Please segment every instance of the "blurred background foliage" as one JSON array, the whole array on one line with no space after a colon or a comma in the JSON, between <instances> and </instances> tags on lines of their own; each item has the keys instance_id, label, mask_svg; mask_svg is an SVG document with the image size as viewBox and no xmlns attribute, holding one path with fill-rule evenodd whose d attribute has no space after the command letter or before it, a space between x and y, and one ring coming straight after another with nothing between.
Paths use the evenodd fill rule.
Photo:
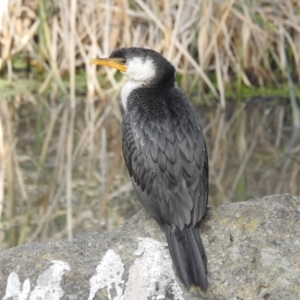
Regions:
<instances>
[{"instance_id":1,"label":"blurred background foliage","mask_svg":"<svg viewBox=\"0 0 300 300\"><path fill-rule=\"evenodd\" d=\"M126 79L114 70L90 65L89 60L94 57L107 57L114 48L133 46L151 48L161 53L177 67L177 83L192 100L199 112L208 145L210 169L210 207L229 200L239 201L271 194L287 192L300 195L299 96L300 58L300 2L296 0L168 0L164 1L144 0L1 0L0 7L0 249L38 240L42 241L81 234L85 232L110 230L131 216L141 207L133 194L122 157L120 133L122 112L118 99L119 92Z\"/></svg>"}]
</instances>

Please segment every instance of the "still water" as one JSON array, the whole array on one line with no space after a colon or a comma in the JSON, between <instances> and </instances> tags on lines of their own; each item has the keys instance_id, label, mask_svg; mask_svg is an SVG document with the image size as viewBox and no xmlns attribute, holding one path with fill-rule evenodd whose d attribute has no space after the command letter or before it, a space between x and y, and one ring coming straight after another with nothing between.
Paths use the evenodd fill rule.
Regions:
<instances>
[{"instance_id":1,"label":"still water","mask_svg":"<svg viewBox=\"0 0 300 300\"><path fill-rule=\"evenodd\" d=\"M43 241L66 236L66 215L71 208L66 204L66 193L71 193L72 202L73 230L75 235L85 232L111 230L138 211L142 207L133 194L122 157L120 132L122 112L118 103L113 101L104 102L83 100L77 104L74 122L70 121L72 112L68 101L58 101L54 96L44 97L32 95L1 98L1 125L4 133L2 143L5 154L2 166L3 190L3 217L0 229L0 243L2 248L38 239ZM227 201L240 201L280 193L300 194L300 133L294 125L289 100L274 97L250 99L241 105L228 104L226 110L222 110L216 105L197 107L207 143L209 155L210 187L209 206L215 206Z\"/></svg>"}]
</instances>

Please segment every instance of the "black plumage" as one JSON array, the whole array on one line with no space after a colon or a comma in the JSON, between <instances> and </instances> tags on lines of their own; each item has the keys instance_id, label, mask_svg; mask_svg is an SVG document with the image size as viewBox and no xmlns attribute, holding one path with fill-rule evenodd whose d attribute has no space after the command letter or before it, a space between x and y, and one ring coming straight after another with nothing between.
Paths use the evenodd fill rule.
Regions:
<instances>
[{"instance_id":1,"label":"black plumage","mask_svg":"<svg viewBox=\"0 0 300 300\"><path fill-rule=\"evenodd\" d=\"M207 260L204 248L197 228L205 214L208 196L208 162L206 146L199 120L194 108L186 96L175 84L175 69L167 60L155 51L139 48L116 49L111 55L109 59L121 59L123 65L130 67L130 60L139 57L145 64L149 59L155 69L155 75L144 81L136 88L132 89L127 96L122 129L123 154L133 187L139 199L151 216L155 218L165 232L172 259L178 275L188 289L192 284L206 290L207 286Z\"/></svg>"}]
</instances>

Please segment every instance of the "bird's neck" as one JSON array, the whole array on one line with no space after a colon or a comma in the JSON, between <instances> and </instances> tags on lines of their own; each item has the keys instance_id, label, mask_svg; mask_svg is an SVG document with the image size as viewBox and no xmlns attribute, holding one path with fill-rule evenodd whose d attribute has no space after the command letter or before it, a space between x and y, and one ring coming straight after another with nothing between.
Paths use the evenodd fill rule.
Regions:
<instances>
[{"instance_id":1,"label":"bird's neck","mask_svg":"<svg viewBox=\"0 0 300 300\"><path fill-rule=\"evenodd\" d=\"M170 88L175 86L175 79L173 74L173 78L171 75L168 80L160 80L160 81L155 78L148 82L139 80L135 80L131 78L128 79L122 88L121 93L121 102L125 111L127 110L127 104L128 98L131 92L134 90L144 86L151 87L156 88L154 87L159 87Z\"/></svg>"},{"instance_id":2,"label":"bird's neck","mask_svg":"<svg viewBox=\"0 0 300 300\"><path fill-rule=\"evenodd\" d=\"M125 111L127 110L127 102L129 94L134 90L145 85L145 82L141 81L136 81L132 79L128 79L127 81L122 88L121 93L121 102Z\"/></svg>"}]
</instances>

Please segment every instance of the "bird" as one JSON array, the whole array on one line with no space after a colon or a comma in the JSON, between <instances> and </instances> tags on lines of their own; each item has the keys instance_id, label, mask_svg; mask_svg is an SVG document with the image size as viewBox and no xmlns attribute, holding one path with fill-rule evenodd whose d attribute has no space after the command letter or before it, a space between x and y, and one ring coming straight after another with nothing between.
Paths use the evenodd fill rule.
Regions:
<instances>
[{"instance_id":1,"label":"bird","mask_svg":"<svg viewBox=\"0 0 300 300\"><path fill-rule=\"evenodd\" d=\"M203 291L207 291L207 257L198 228L205 215L208 199L208 175L209 170L207 149L201 124L195 109L191 102L184 92L176 85L175 78L176 71L174 66L161 54L151 49L132 47L115 49L108 58L95 58L89 61L93 64L117 69L128 77L121 90L120 98L124 111L122 123L122 147L125 163L136 195L146 210L158 223L165 233L170 254L178 277L188 290L193 286L200 287Z\"/></svg>"}]
</instances>

